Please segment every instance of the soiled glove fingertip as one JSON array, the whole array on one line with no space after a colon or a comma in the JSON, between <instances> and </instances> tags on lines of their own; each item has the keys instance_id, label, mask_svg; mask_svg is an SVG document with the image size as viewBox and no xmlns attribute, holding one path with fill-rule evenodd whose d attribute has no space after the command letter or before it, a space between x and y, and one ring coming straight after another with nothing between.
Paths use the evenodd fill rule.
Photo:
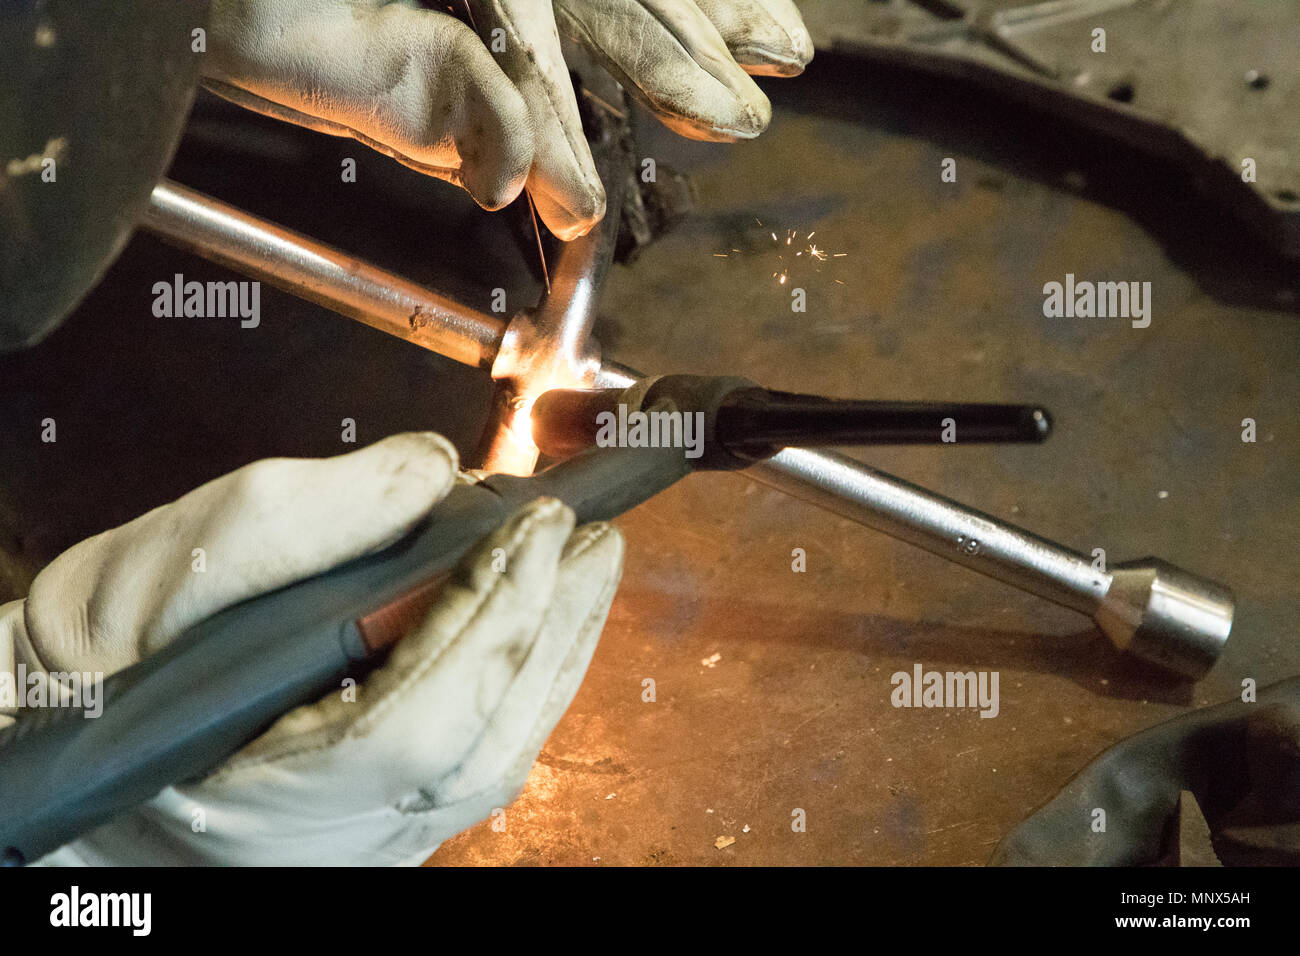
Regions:
<instances>
[{"instance_id":1,"label":"soiled glove fingertip","mask_svg":"<svg viewBox=\"0 0 1300 956\"><path fill-rule=\"evenodd\" d=\"M733 53L737 61L748 74L758 76L793 77L802 74L813 58L812 46L804 34L805 45L801 47L774 48L757 44L734 49Z\"/></svg>"},{"instance_id":2,"label":"soiled glove fingertip","mask_svg":"<svg viewBox=\"0 0 1300 956\"><path fill-rule=\"evenodd\" d=\"M727 129L742 140L756 137L768 128L772 114L770 102L766 96L760 92L757 97L751 96L743 103L745 121L736 123Z\"/></svg>"},{"instance_id":3,"label":"soiled glove fingertip","mask_svg":"<svg viewBox=\"0 0 1300 956\"><path fill-rule=\"evenodd\" d=\"M498 211L513 202L523 190L527 179L528 167L517 162L499 166L483 163L472 151L462 157L463 165L456 183L466 190L479 206L488 211Z\"/></svg>"},{"instance_id":4,"label":"soiled glove fingertip","mask_svg":"<svg viewBox=\"0 0 1300 956\"><path fill-rule=\"evenodd\" d=\"M693 117L684 114L655 110L663 123L684 138L702 141L721 142L754 139L768 128L771 118L771 106L766 96L759 91L755 95L736 99L733 107L725 112L714 109L710 115Z\"/></svg>"},{"instance_id":5,"label":"soiled glove fingertip","mask_svg":"<svg viewBox=\"0 0 1300 956\"><path fill-rule=\"evenodd\" d=\"M789 77L801 74L814 57L814 50L810 35L802 25L792 26L772 22L766 30L754 30L741 38L731 40L729 44L733 57L749 75Z\"/></svg>"},{"instance_id":6,"label":"soiled glove fingertip","mask_svg":"<svg viewBox=\"0 0 1300 956\"><path fill-rule=\"evenodd\" d=\"M359 546L363 552L389 545L423 518L454 486L458 472L458 454L454 445L443 436L432 432L411 432L392 435L363 449L313 464L312 472L304 474L305 489L320 495L328 485L330 496L344 509L327 524L314 531L322 549L347 556Z\"/></svg>"},{"instance_id":7,"label":"soiled glove fingertip","mask_svg":"<svg viewBox=\"0 0 1300 956\"><path fill-rule=\"evenodd\" d=\"M606 212L606 198L603 187L570 191L560 202L555 197L539 193L533 193L538 213L552 234L563 241L572 241L589 233L603 218Z\"/></svg>"},{"instance_id":8,"label":"soiled glove fingertip","mask_svg":"<svg viewBox=\"0 0 1300 956\"><path fill-rule=\"evenodd\" d=\"M694 0L717 27L735 61L750 75L795 76L802 72L814 55L812 40L795 4L787 0Z\"/></svg>"},{"instance_id":9,"label":"soiled glove fingertip","mask_svg":"<svg viewBox=\"0 0 1300 956\"><path fill-rule=\"evenodd\" d=\"M465 185L471 196L480 207L491 212L499 211L509 205L517 199L523 188L522 182L518 184L510 182L505 184L491 184L486 187Z\"/></svg>"},{"instance_id":10,"label":"soiled glove fingertip","mask_svg":"<svg viewBox=\"0 0 1300 956\"><path fill-rule=\"evenodd\" d=\"M371 446L378 462L377 467L387 480L384 496L403 496L409 493L431 502L445 496L455 481L458 470L458 453L454 445L438 432L407 432L390 436Z\"/></svg>"}]
</instances>

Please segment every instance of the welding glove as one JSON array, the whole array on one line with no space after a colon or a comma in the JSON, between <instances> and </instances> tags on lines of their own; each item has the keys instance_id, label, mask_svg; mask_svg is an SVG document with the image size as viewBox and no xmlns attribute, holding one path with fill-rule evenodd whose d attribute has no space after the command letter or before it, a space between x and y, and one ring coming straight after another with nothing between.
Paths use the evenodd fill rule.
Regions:
<instances>
[{"instance_id":1,"label":"welding glove","mask_svg":"<svg viewBox=\"0 0 1300 956\"><path fill-rule=\"evenodd\" d=\"M606 65L620 82L676 132L692 138L717 141L753 138L768 125L771 105L748 75L797 75L812 57L811 41L792 0L553 0L461 0L479 33L444 12L423 8L414 0L213 0L205 83L219 94L258 111L328 133L352 137L416 169L463 186L485 209L500 209L527 185L545 224L561 239L585 234L604 214L605 196L583 133L569 72L561 52L557 25Z\"/></svg>"},{"instance_id":2,"label":"welding glove","mask_svg":"<svg viewBox=\"0 0 1300 956\"><path fill-rule=\"evenodd\" d=\"M157 797L43 858L50 864L419 864L444 840L505 806L517 795L542 745L573 697L590 660L621 573L622 537L606 524L574 528L573 512L554 499L540 499L521 509L463 561L425 620L363 682L291 711L205 778L166 788ZM0 668L113 673L160 649L190 626L224 608L384 547L401 537L447 494L457 479L457 452L438 434L403 434L344 456L322 460L267 460L247 466L64 553L38 575L26 600L0 607ZM206 571L196 572L194 548L203 548Z\"/></svg>"}]
</instances>

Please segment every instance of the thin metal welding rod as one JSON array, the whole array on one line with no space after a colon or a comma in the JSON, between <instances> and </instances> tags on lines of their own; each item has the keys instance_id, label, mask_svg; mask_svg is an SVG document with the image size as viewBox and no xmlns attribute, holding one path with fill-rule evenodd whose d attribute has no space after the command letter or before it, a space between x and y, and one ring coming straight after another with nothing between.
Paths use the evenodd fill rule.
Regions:
<instances>
[{"instance_id":1,"label":"thin metal welding rod","mask_svg":"<svg viewBox=\"0 0 1300 956\"><path fill-rule=\"evenodd\" d=\"M477 311L300 234L281 227L177 183L164 179L153 191L142 225L172 243L377 329L399 337L467 365L488 369L495 359L506 327L505 319Z\"/></svg>"}]
</instances>

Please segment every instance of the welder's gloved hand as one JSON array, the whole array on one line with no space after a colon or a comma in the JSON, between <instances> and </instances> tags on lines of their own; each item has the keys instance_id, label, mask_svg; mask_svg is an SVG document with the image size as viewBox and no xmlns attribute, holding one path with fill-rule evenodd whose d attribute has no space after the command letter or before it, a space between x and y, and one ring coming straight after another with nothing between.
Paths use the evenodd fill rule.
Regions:
<instances>
[{"instance_id":1,"label":"welder's gloved hand","mask_svg":"<svg viewBox=\"0 0 1300 956\"><path fill-rule=\"evenodd\" d=\"M1224 865L1300 865L1300 677L1262 688L1254 702L1234 701L1171 719L1123 740L1099 756L1048 803L1006 836L995 851L991 865L1143 866L1178 863L1180 798L1183 791L1192 792L1209 828L1213 851Z\"/></svg>"},{"instance_id":2,"label":"welder's gloved hand","mask_svg":"<svg viewBox=\"0 0 1300 956\"><path fill-rule=\"evenodd\" d=\"M792 0L553 0L470 0L463 0L479 33L440 10L421 8L415 0L214 0L205 75L213 91L253 109L325 132L351 136L415 168L463 186L485 209L504 207L527 185L548 228L563 240L583 235L604 215L605 199L582 129L577 105L556 27L586 46L629 90L678 133L700 140L752 139L768 125L771 105L747 74L794 76L812 59L812 44Z\"/></svg>"},{"instance_id":3,"label":"welder's gloved hand","mask_svg":"<svg viewBox=\"0 0 1300 956\"><path fill-rule=\"evenodd\" d=\"M588 666L621 573L622 537L606 524L575 529L572 511L554 499L540 499L519 511L464 560L424 622L361 684L290 712L203 780L164 789L156 798L43 858L55 864L419 864L444 840L508 804L516 796L547 736L572 699ZM27 599L0 608L0 667L113 673L162 648L190 625L226 607L395 542L449 492L457 478L456 450L437 434L404 434L332 460L264 460L222 477L141 518L75 546L38 574ZM192 571L197 547L205 549L205 572Z\"/></svg>"}]
</instances>

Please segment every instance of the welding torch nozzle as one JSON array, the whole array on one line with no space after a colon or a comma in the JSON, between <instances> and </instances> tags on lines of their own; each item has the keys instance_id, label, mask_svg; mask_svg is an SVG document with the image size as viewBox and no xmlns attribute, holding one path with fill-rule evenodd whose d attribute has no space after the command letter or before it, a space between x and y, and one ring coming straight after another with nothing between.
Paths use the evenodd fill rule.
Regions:
<instances>
[{"instance_id":1,"label":"welding torch nozzle","mask_svg":"<svg viewBox=\"0 0 1300 956\"><path fill-rule=\"evenodd\" d=\"M741 468L777 453L781 448L897 444L1041 442L1051 433L1051 416L1040 406L1011 404L842 400L766 389L740 377L674 375L644 380L626 389L554 389L541 394L532 408L532 435L539 449L550 458L566 458L600 442L602 430L612 428L617 435L634 412L696 413L703 447L695 466L704 470ZM651 432L656 439L663 439L663 426Z\"/></svg>"}]
</instances>

